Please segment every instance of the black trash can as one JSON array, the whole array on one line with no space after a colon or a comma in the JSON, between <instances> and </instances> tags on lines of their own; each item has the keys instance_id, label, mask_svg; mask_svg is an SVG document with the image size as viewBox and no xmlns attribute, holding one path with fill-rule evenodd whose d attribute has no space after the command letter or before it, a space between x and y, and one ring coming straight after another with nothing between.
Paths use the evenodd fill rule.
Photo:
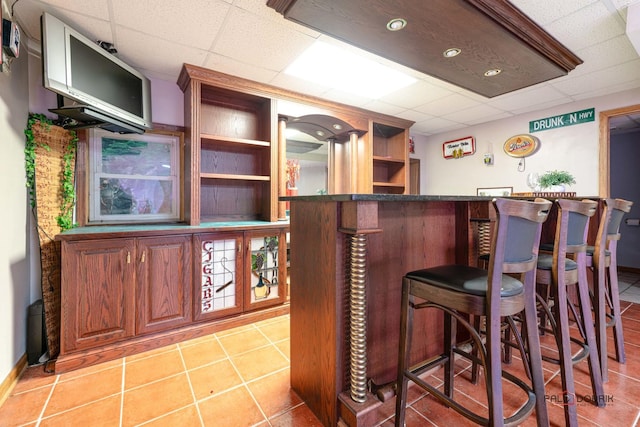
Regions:
<instances>
[{"instance_id":1,"label":"black trash can","mask_svg":"<svg viewBox=\"0 0 640 427\"><path fill-rule=\"evenodd\" d=\"M27 350L28 364L31 365L39 363L39 359L46 352L46 335L44 321L44 309L43 300L41 299L31 304L28 309L27 338Z\"/></svg>"}]
</instances>

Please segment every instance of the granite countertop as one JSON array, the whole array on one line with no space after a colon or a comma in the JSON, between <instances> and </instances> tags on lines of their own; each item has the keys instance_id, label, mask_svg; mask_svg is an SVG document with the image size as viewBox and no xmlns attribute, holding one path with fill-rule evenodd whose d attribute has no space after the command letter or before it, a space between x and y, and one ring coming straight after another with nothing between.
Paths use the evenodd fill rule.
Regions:
<instances>
[{"instance_id":1,"label":"granite countertop","mask_svg":"<svg viewBox=\"0 0 640 427\"><path fill-rule=\"evenodd\" d=\"M136 224L102 225L97 224L82 227L78 227L62 232L56 236L56 240L74 240L90 238L99 238L106 235L110 235L109 237L125 235L133 232L137 236L155 236L159 234L166 235L214 232L225 231L259 229L285 227L289 225L289 220L276 222L260 221L255 221L235 221L213 222L203 222L199 225L195 226L184 223L158 223Z\"/></svg>"},{"instance_id":2,"label":"granite countertop","mask_svg":"<svg viewBox=\"0 0 640 427\"><path fill-rule=\"evenodd\" d=\"M290 196L280 197L279 201L323 201L334 202L357 201L379 201L383 202L390 201L396 201L400 202L413 201L491 201L496 197L488 196L458 195L416 195L394 194L335 194L333 195L324 195ZM589 197L583 196L570 196L554 195L551 193L545 193L547 199L554 200L561 197L575 199L590 199L597 200L601 198L594 196ZM542 197L541 193L534 195L516 195L505 198L531 200L536 197Z\"/></svg>"},{"instance_id":3,"label":"granite countertop","mask_svg":"<svg viewBox=\"0 0 640 427\"><path fill-rule=\"evenodd\" d=\"M411 201L491 201L494 197L482 196L458 195L416 195L394 194L336 194L332 195L320 195L298 196L288 196L279 198L280 201L333 201L337 202L352 201L396 201L400 202Z\"/></svg>"}]
</instances>

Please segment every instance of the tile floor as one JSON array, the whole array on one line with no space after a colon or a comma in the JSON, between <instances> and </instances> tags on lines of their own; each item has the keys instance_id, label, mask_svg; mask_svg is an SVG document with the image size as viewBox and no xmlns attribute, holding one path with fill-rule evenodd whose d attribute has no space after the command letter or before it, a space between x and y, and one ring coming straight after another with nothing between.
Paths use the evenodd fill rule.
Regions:
<instances>
[{"instance_id":1,"label":"tile floor","mask_svg":"<svg viewBox=\"0 0 640 427\"><path fill-rule=\"evenodd\" d=\"M42 366L29 367L0 409L0 426L218 426L225 427L248 426L321 426L317 419L289 386L289 316L283 316L257 323L60 375L46 374ZM627 364L619 364L611 358L609 380L605 385L605 393L609 401L606 408L598 408L579 397L577 410L580 426L638 426L640 414L640 275L621 273L620 277L627 358ZM463 426L471 423L414 389L410 394L411 405L407 413L407 427L452 425ZM469 378L468 362L460 362L461 371L456 393L473 405L481 407L486 404L481 385L473 386L463 378ZM559 367L545 362L545 377L550 398L561 394ZM589 396L588 370L586 361L575 366L578 396ZM378 411L379 425L388 427L393 425L395 399L389 399ZM549 401L548 408L554 426L564 426L562 405ZM507 369L522 373L517 356ZM428 380L440 385L441 372L434 372ZM553 352L552 338L548 335L541 340ZM535 419L531 418L524 425L535 425Z\"/></svg>"}]
</instances>

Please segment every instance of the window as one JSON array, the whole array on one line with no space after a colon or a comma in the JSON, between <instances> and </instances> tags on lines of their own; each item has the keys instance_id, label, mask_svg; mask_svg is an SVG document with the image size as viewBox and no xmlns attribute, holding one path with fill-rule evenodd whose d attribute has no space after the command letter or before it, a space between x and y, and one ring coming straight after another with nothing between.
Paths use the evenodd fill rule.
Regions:
<instances>
[{"instance_id":1,"label":"window","mask_svg":"<svg viewBox=\"0 0 640 427\"><path fill-rule=\"evenodd\" d=\"M181 137L174 133L148 132L142 135L112 133L99 129L91 129L89 151L90 156L89 222L98 223L174 221L180 219L180 157Z\"/></svg>"}]
</instances>

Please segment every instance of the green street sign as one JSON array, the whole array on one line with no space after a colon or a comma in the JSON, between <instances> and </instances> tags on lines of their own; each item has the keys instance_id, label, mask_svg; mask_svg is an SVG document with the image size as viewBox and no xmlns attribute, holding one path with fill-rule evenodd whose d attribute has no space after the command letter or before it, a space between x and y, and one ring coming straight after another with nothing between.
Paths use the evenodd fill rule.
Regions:
<instances>
[{"instance_id":1,"label":"green street sign","mask_svg":"<svg viewBox=\"0 0 640 427\"><path fill-rule=\"evenodd\" d=\"M595 108L591 108L574 112L531 121L529 123L529 131L530 133L538 131L546 130L568 126L594 121L595 121Z\"/></svg>"}]
</instances>

